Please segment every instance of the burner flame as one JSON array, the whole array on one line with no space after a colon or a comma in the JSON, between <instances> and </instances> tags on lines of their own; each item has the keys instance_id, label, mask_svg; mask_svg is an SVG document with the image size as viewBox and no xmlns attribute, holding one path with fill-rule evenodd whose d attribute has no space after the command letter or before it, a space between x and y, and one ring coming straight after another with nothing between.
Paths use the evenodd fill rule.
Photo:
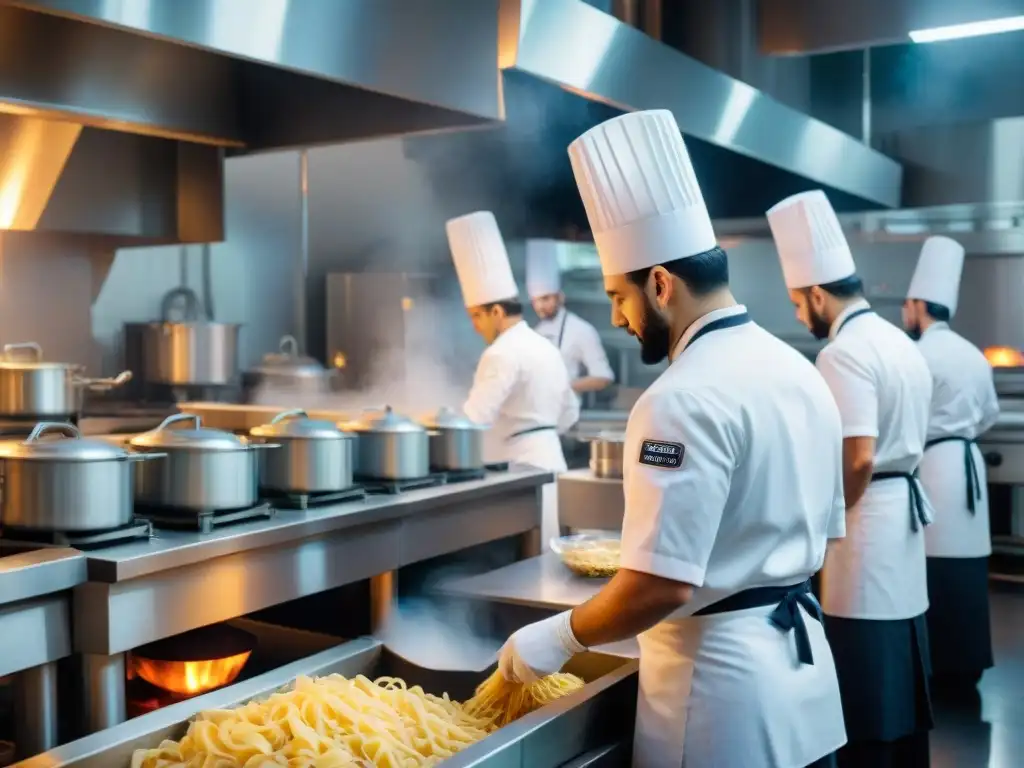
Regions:
<instances>
[{"instance_id":1,"label":"burner flame","mask_svg":"<svg viewBox=\"0 0 1024 768\"><path fill-rule=\"evenodd\" d=\"M995 346L986 348L984 352L985 357L993 368L1018 367L1024 366L1024 355L1016 348Z\"/></svg>"},{"instance_id":2,"label":"burner flame","mask_svg":"<svg viewBox=\"0 0 1024 768\"><path fill-rule=\"evenodd\" d=\"M238 676L250 657L251 651L224 658L195 661L165 661L134 657L132 664L133 672L147 682L171 693L188 697L200 694L232 683Z\"/></svg>"}]
</instances>

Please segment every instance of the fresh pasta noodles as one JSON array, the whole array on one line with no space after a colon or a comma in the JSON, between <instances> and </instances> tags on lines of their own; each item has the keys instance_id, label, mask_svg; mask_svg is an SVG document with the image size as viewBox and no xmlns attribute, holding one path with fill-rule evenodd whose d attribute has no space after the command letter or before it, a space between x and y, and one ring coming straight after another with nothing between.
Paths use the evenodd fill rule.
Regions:
<instances>
[{"instance_id":1,"label":"fresh pasta noodles","mask_svg":"<svg viewBox=\"0 0 1024 768\"><path fill-rule=\"evenodd\" d=\"M571 546L567 546L561 554L563 562L575 573L581 576L594 578L614 576L619 568L621 546L619 540L608 539L575 543Z\"/></svg>"},{"instance_id":2,"label":"fresh pasta noodles","mask_svg":"<svg viewBox=\"0 0 1024 768\"><path fill-rule=\"evenodd\" d=\"M507 682L497 672L478 687L475 697L462 705L446 696L428 695L418 686L408 687L402 679L385 677L372 680L360 675L353 678L332 675L320 678L299 677L291 688L231 710L213 710L200 713L179 742L167 740L155 748L135 751L130 768L416 768L433 766L479 740L492 731L562 695L582 687L583 681L571 675L555 674L528 686Z\"/></svg>"}]
</instances>

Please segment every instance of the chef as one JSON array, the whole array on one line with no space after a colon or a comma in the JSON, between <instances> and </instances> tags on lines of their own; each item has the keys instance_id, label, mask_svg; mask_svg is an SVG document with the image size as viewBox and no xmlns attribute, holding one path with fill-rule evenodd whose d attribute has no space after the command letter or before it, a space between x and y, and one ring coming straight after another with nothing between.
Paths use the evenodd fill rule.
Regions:
<instances>
[{"instance_id":1,"label":"chef","mask_svg":"<svg viewBox=\"0 0 1024 768\"><path fill-rule=\"evenodd\" d=\"M554 344L560 351L570 374L573 390L578 394L601 391L613 383L614 377L597 329L581 317L565 309L565 298L561 290L561 278L558 255L561 249L568 247L567 243L551 240L527 240L526 245L526 277L527 291L539 321L534 330Z\"/></svg>"},{"instance_id":2,"label":"chef","mask_svg":"<svg viewBox=\"0 0 1024 768\"><path fill-rule=\"evenodd\" d=\"M994 424L1000 412L991 368L981 351L948 326L957 308L959 287L964 259L964 247L948 237L932 237L924 242L903 309L904 328L915 338L931 372L933 387L925 453L920 465L920 480L935 511L935 521L925 532L929 601L928 622L934 680L948 687L975 686L983 671L993 664L989 616L988 561L991 550L985 462L974 440Z\"/></svg>"},{"instance_id":3,"label":"chef","mask_svg":"<svg viewBox=\"0 0 1024 768\"><path fill-rule=\"evenodd\" d=\"M476 330L489 346L479 360L470 394L462 409L470 420L491 426L484 443L487 462L512 461L559 473L567 468L558 435L573 426L579 417L579 401L570 385L569 375L559 351L523 321L519 294L495 217L489 212L476 212L447 221L446 232L467 311ZM558 535L556 485L552 483L543 486L543 542Z\"/></svg>"},{"instance_id":4,"label":"chef","mask_svg":"<svg viewBox=\"0 0 1024 768\"><path fill-rule=\"evenodd\" d=\"M815 362L836 399L842 419L843 457L847 536L830 543L822 575L822 600L826 629L838 672L849 744L839 753L839 765L910 768L928 765L928 735L932 722L927 687L927 630L924 615L928 607L924 529L931 511L914 475L924 451L932 379L922 355L902 331L874 313L865 299L849 247L832 206L823 191L812 191L787 198L768 211L767 218L779 253L784 278L798 318L817 338L829 340Z\"/></svg>"},{"instance_id":5,"label":"chef","mask_svg":"<svg viewBox=\"0 0 1024 768\"><path fill-rule=\"evenodd\" d=\"M648 365L670 358L670 366L637 400L626 427L623 487L625 500L620 571L585 604L516 631L502 649L499 665L506 677L526 682L558 670L575 652L640 635L640 679L633 762L637 768L796 768L831 764L831 754L845 742L840 699L832 658L808 580L823 563L827 536L844 534L839 414L823 380L801 355L757 326L729 292L727 255L720 249L679 128L670 111L628 113L593 128L569 145L569 155L597 245L614 324L636 338Z\"/></svg>"}]
</instances>

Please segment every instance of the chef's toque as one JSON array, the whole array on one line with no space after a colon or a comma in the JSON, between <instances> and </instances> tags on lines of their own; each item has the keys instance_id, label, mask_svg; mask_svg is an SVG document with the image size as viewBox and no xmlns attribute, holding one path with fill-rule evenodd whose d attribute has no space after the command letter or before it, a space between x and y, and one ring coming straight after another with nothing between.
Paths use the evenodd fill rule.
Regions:
<instances>
[{"instance_id":1,"label":"chef's toque","mask_svg":"<svg viewBox=\"0 0 1024 768\"><path fill-rule=\"evenodd\" d=\"M932 236L924 242L906 297L935 303L947 307L952 317L957 308L959 289L965 254L965 248L955 240L941 236Z\"/></svg>"},{"instance_id":2,"label":"chef's toque","mask_svg":"<svg viewBox=\"0 0 1024 768\"><path fill-rule=\"evenodd\" d=\"M824 192L819 189L788 197L771 208L766 215L778 251L786 287L796 289L831 283L854 275L856 270L850 248L834 210Z\"/></svg>"},{"instance_id":3,"label":"chef's toque","mask_svg":"<svg viewBox=\"0 0 1024 768\"><path fill-rule=\"evenodd\" d=\"M526 245L526 281L527 293L531 299L559 293L561 289L561 279L559 261L559 255L565 246L562 242L551 240L527 240Z\"/></svg>"},{"instance_id":4,"label":"chef's toque","mask_svg":"<svg viewBox=\"0 0 1024 768\"><path fill-rule=\"evenodd\" d=\"M510 300L518 300L519 294L511 269L504 243L493 213L480 211L472 213L446 221L445 227L456 272L466 308Z\"/></svg>"},{"instance_id":5,"label":"chef's toque","mask_svg":"<svg viewBox=\"0 0 1024 768\"><path fill-rule=\"evenodd\" d=\"M596 245L604 275L618 275L706 252L717 245L710 217L687 150L674 116L667 109L631 113L611 119L587 131L569 145L568 152Z\"/></svg>"}]
</instances>

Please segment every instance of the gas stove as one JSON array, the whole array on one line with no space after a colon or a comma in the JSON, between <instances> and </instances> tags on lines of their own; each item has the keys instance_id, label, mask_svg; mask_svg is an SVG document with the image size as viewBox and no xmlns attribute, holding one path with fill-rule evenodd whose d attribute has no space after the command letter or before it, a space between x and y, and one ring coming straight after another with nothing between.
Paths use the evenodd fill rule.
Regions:
<instances>
[{"instance_id":1,"label":"gas stove","mask_svg":"<svg viewBox=\"0 0 1024 768\"><path fill-rule=\"evenodd\" d=\"M44 548L71 548L85 551L139 540L150 539L153 535L153 524L146 520L138 519L130 523L116 528L97 531L78 531L66 532L14 527L7 526L0 530L0 554Z\"/></svg>"}]
</instances>

